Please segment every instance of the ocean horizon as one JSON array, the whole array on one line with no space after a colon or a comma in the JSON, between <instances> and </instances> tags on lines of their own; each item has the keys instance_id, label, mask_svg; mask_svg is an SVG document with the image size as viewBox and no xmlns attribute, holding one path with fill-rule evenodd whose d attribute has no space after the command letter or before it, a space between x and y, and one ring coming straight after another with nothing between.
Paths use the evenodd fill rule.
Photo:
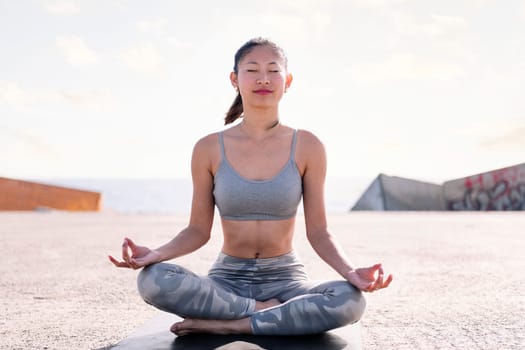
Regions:
<instances>
[{"instance_id":1,"label":"ocean horizon","mask_svg":"<svg viewBox=\"0 0 525 350\"><path fill-rule=\"evenodd\" d=\"M191 206L192 184L190 179L129 179L107 178L88 179L76 178L65 178L63 179L27 179L40 183L97 192L102 193L102 211L106 212L129 213L160 213L189 214ZM348 178L337 178L327 179L325 187L325 201L327 214L336 214L348 212L373 180L373 178L352 177ZM299 209L300 214L302 210L302 204Z\"/></svg>"}]
</instances>

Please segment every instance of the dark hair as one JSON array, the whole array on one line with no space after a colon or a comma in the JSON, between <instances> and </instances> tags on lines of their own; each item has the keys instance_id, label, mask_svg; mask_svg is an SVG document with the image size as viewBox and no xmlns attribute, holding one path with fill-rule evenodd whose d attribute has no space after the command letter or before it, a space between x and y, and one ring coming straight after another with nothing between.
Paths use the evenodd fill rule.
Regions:
<instances>
[{"instance_id":1,"label":"dark hair","mask_svg":"<svg viewBox=\"0 0 525 350\"><path fill-rule=\"evenodd\" d=\"M233 70L235 74L238 74L238 65L243 58L252 51L255 47L262 46L266 46L270 48L283 59L286 68L287 64L287 58L283 49L273 42L268 39L263 38L259 37L250 40L238 49L234 57L234 65ZM231 123L238 119L242 115L243 111L242 97L238 91L237 95L229 109L224 120L226 125Z\"/></svg>"}]
</instances>

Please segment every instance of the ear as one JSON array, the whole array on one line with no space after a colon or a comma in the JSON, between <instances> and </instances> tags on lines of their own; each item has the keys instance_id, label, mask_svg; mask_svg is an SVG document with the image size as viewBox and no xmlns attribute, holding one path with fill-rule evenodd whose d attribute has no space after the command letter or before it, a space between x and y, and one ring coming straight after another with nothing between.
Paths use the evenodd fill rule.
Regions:
<instances>
[{"instance_id":1,"label":"ear","mask_svg":"<svg viewBox=\"0 0 525 350\"><path fill-rule=\"evenodd\" d=\"M238 89L238 85L237 74L235 72L231 72L230 75L230 79L232 86L236 89Z\"/></svg>"},{"instance_id":2,"label":"ear","mask_svg":"<svg viewBox=\"0 0 525 350\"><path fill-rule=\"evenodd\" d=\"M291 73L288 73L286 77L285 88L286 89L288 89L290 86L293 80L293 77Z\"/></svg>"}]
</instances>

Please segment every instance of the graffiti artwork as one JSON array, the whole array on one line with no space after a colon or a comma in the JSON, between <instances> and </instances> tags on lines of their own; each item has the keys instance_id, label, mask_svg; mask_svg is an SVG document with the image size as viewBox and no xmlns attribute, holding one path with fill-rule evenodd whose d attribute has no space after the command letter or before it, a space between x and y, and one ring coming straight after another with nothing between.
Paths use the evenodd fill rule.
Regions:
<instances>
[{"instance_id":1,"label":"graffiti artwork","mask_svg":"<svg viewBox=\"0 0 525 350\"><path fill-rule=\"evenodd\" d=\"M495 210L499 211L520 210L525 210L525 164L522 164L497 170L481 174L471 176L461 179L450 181L444 184L445 195L448 210L475 210L484 211Z\"/></svg>"},{"instance_id":2,"label":"graffiti artwork","mask_svg":"<svg viewBox=\"0 0 525 350\"><path fill-rule=\"evenodd\" d=\"M488 190L482 189L475 190L471 188L465 192L463 200L449 203L449 210L477 210L481 211L494 210L504 211L509 210L525 210L525 183L521 183L513 187L509 186L508 181L501 181Z\"/></svg>"}]
</instances>

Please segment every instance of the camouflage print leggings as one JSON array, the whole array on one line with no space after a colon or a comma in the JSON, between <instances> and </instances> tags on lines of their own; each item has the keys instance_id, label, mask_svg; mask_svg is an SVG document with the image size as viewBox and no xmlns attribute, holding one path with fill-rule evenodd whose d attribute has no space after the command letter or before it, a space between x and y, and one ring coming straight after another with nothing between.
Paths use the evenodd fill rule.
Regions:
<instances>
[{"instance_id":1,"label":"camouflage print leggings","mask_svg":"<svg viewBox=\"0 0 525 350\"><path fill-rule=\"evenodd\" d=\"M319 283L309 281L302 264L293 252L282 256L259 259L245 259L233 257L221 253L207 276L199 276L177 265L160 263L148 266L141 271L138 278L138 290L146 302L160 309L186 318L211 319L237 319L250 317L253 334L278 335L293 335L319 333L351 323L357 322L363 314L366 302L361 292L344 280ZM255 302L268 300L274 297L284 304L255 312Z\"/></svg>"}]
</instances>

